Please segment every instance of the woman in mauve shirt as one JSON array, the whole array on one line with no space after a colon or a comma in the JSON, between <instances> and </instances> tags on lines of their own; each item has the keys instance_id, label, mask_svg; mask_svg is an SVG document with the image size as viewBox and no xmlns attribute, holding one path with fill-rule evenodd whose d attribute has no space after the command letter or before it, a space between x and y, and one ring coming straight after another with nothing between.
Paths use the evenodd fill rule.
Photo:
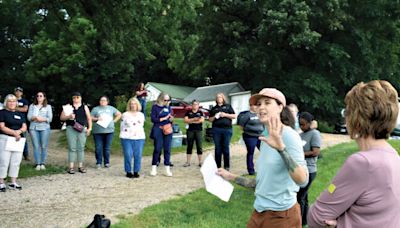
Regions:
<instances>
[{"instance_id":1,"label":"woman in mauve shirt","mask_svg":"<svg viewBox=\"0 0 400 228\"><path fill-rule=\"evenodd\" d=\"M346 124L350 137L356 141L360 151L351 155L344 164L328 187L319 197L309 210L307 219L309 228L330 226L345 227L361 227L396 228L400 227L400 158L398 152L386 141L394 128L399 110L397 92L389 82L378 80L365 83L359 83L350 90L345 98L346 108Z\"/></svg>"}]
</instances>

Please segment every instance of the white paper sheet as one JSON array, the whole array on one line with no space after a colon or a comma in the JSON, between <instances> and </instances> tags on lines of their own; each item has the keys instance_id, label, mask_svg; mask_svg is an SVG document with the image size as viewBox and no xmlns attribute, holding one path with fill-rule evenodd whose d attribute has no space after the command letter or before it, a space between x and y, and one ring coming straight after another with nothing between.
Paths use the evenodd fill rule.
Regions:
<instances>
[{"instance_id":1,"label":"white paper sheet","mask_svg":"<svg viewBox=\"0 0 400 228\"><path fill-rule=\"evenodd\" d=\"M96 123L102 127L105 128L107 128L113 119L110 115L100 115L101 120L98 120Z\"/></svg>"},{"instance_id":2,"label":"white paper sheet","mask_svg":"<svg viewBox=\"0 0 400 228\"><path fill-rule=\"evenodd\" d=\"M73 109L72 105L68 104L66 105L64 105L62 106L64 114L66 115L64 116L68 116L72 114L73 113Z\"/></svg>"},{"instance_id":3,"label":"white paper sheet","mask_svg":"<svg viewBox=\"0 0 400 228\"><path fill-rule=\"evenodd\" d=\"M212 194L213 194L222 200L226 202L228 202L232 193L234 188L232 184L225 180L220 176L216 174L217 170L217 167L214 158L210 153L204 161L200 170L203 176L206 187L206 190Z\"/></svg>"},{"instance_id":4,"label":"white paper sheet","mask_svg":"<svg viewBox=\"0 0 400 228\"><path fill-rule=\"evenodd\" d=\"M20 138L17 142L15 137L8 136L7 138L5 150L9 151L22 152L23 152L26 140L26 138Z\"/></svg>"}]
</instances>

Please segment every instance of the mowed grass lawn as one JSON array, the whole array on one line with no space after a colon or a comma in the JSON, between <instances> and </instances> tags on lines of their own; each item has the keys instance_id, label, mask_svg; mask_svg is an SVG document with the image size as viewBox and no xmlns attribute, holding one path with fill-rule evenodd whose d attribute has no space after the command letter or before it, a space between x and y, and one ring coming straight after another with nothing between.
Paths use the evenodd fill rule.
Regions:
<instances>
[{"instance_id":1,"label":"mowed grass lawn","mask_svg":"<svg viewBox=\"0 0 400 228\"><path fill-rule=\"evenodd\" d=\"M252 205L254 200L254 191L235 185L234 191L229 202L225 203L207 192L203 189L198 190L184 196L174 199L162 202L162 203L145 208L140 214L133 216L121 216L121 221L117 224L113 225L114 228L137 227L205 227L227 227L245 227L249 217L253 209ZM357 145L353 142L338 145L322 150L324 157L318 161L318 172L317 177L311 187L309 197L311 204L328 185L348 156L357 151ZM390 143L399 153L400 149L400 140L389 140Z\"/></svg>"}]
</instances>

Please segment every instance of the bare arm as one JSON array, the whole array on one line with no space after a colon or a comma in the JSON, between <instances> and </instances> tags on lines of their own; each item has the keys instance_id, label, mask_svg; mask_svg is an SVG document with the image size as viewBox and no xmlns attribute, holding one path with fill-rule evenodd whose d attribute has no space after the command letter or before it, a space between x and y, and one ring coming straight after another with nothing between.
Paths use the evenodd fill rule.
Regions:
<instances>
[{"instance_id":1,"label":"bare arm","mask_svg":"<svg viewBox=\"0 0 400 228\"><path fill-rule=\"evenodd\" d=\"M16 130L11 129L7 127L6 127L4 122L0 122L0 127L1 131L9 135L11 135L17 138L18 140L21 136L20 135L25 132L26 132L27 128L27 126L24 122L22 125L20 129Z\"/></svg>"},{"instance_id":2,"label":"bare arm","mask_svg":"<svg viewBox=\"0 0 400 228\"><path fill-rule=\"evenodd\" d=\"M20 112L24 112L24 113L28 112L28 107L29 106L25 105L22 107L16 107L16 111Z\"/></svg>"},{"instance_id":3,"label":"bare arm","mask_svg":"<svg viewBox=\"0 0 400 228\"><path fill-rule=\"evenodd\" d=\"M278 151L286 166L291 177L296 184L301 185L307 182L308 178L308 172L307 168L299 165L292 157L288 152L286 147L283 142L282 135L283 125L280 120L280 118L275 118L273 117L268 120L268 125L267 123L269 135L268 139L263 136L260 137L260 140L264 141L270 146Z\"/></svg>"},{"instance_id":4,"label":"bare arm","mask_svg":"<svg viewBox=\"0 0 400 228\"><path fill-rule=\"evenodd\" d=\"M304 152L305 156L308 157L315 157L319 155L320 153L320 148L316 147L312 147L311 151L308 151Z\"/></svg>"},{"instance_id":5,"label":"bare arm","mask_svg":"<svg viewBox=\"0 0 400 228\"><path fill-rule=\"evenodd\" d=\"M235 183L244 187L251 188L255 188L256 184L256 180L255 179L247 178L231 173L228 171L222 168L219 168L217 172L217 174L224 178L226 180L231 181L235 181Z\"/></svg>"},{"instance_id":6,"label":"bare arm","mask_svg":"<svg viewBox=\"0 0 400 228\"><path fill-rule=\"evenodd\" d=\"M121 118L122 116L121 111L120 113L119 111L115 113L114 123L118 122Z\"/></svg>"},{"instance_id":7,"label":"bare arm","mask_svg":"<svg viewBox=\"0 0 400 228\"><path fill-rule=\"evenodd\" d=\"M237 115L235 114L230 114L222 112L221 113L221 117L223 117L231 119L236 119Z\"/></svg>"},{"instance_id":8,"label":"bare arm","mask_svg":"<svg viewBox=\"0 0 400 228\"><path fill-rule=\"evenodd\" d=\"M92 130L92 121L89 109L86 105L84 107L87 120L88 124L88 129L87 129L89 132L90 135L90 131Z\"/></svg>"}]
</instances>

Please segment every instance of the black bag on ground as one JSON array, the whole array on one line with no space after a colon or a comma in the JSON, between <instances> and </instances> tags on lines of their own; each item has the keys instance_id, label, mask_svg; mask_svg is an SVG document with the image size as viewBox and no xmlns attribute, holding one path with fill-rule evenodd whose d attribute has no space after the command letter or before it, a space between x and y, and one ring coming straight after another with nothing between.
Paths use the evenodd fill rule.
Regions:
<instances>
[{"instance_id":1,"label":"black bag on ground","mask_svg":"<svg viewBox=\"0 0 400 228\"><path fill-rule=\"evenodd\" d=\"M97 214L94 216L94 220L86 227L89 228L110 228L111 223L110 219L105 218L105 216L103 215Z\"/></svg>"}]
</instances>

